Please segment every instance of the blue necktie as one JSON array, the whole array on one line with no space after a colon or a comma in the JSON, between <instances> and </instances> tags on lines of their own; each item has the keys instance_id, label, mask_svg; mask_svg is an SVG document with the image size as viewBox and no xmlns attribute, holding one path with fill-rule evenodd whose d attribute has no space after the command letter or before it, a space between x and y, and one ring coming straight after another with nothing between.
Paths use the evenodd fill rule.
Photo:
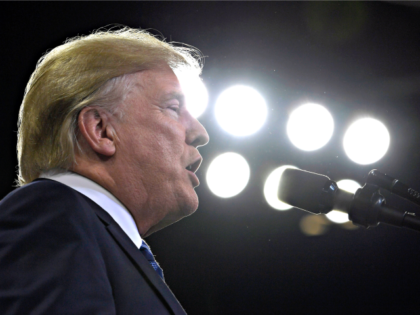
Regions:
<instances>
[{"instance_id":1,"label":"blue necktie","mask_svg":"<svg viewBox=\"0 0 420 315\"><path fill-rule=\"evenodd\" d=\"M155 260L153 255L149 247L145 242L144 239L140 248L141 253L144 255L149 262L150 264L153 268L164 281L163 271L162 270Z\"/></svg>"}]
</instances>

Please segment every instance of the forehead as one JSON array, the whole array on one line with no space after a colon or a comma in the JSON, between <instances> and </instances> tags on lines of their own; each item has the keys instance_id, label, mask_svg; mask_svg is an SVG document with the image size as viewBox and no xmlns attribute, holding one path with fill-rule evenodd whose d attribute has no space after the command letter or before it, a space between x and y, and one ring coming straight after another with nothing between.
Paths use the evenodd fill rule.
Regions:
<instances>
[{"instance_id":1,"label":"forehead","mask_svg":"<svg viewBox=\"0 0 420 315\"><path fill-rule=\"evenodd\" d=\"M177 77L169 66L168 67L155 69L146 70L142 72L135 74L135 85L145 92L151 96L158 97L164 97L165 95L176 94L182 94L182 90L181 85Z\"/></svg>"}]
</instances>

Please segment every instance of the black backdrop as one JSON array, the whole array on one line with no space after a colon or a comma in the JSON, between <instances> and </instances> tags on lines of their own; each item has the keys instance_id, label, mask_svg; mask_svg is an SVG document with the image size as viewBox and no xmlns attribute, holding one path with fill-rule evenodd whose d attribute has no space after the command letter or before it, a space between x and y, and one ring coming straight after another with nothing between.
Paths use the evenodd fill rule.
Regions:
<instances>
[{"instance_id":1,"label":"black backdrop","mask_svg":"<svg viewBox=\"0 0 420 315\"><path fill-rule=\"evenodd\" d=\"M189 314L293 314L322 313L329 314L376 313L388 314L416 312L419 308L420 258L420 233L381 225L371 230L359 229L347 230L333 224L322 236L308 237L300 232L299 223L305 213L295 210L280 212L268 207L262 193L264 179L275 167L285 164L293 164L301 168L325 174L334 179L350 178L361 182L370 169L377 168L419 188L420 92L420 6L414 2L176 2L4 3L0 5L1 37L1 101L0 124L2 139L0 198L12 190L16 168L15 144L17 116L25 85L38 60L44 52L62 43L66 38L88 33L105 25L116 23L159 31L169 40L188 43L199 48L207 56L203 76L210 94L209 107L201 119L211 137L211 143L201 150L205 160L199 172L203 184L197 189L200 199L200 207L196 214L152 236L148 240L164 270L169 285ZM254 86L265 98L271 112L266 124L257 134L244 138L235 138L226 134L218 127L212 111L217 95L225 88L238 83ZM285 133L286 118L292 109L303 101L317 102L327 106L335 120L335 132L331 141L321 150L310 152L299 151L290 144ZM355 165L345 156L341 143L344 131L353 119L367 114L384 122L391 134L391 146L385 157L376 163L366 166ZM233 151L244 154L251 166L251 181L242 193L230 199L218 199L209 190L203 177L210 162L218 153Z\"/></svg>"}]
</instances>

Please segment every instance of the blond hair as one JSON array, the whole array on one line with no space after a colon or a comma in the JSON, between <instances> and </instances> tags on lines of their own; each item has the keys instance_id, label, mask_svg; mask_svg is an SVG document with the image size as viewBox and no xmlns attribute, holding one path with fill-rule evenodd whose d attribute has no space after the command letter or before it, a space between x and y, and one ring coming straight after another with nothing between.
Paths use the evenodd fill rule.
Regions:
<instances>
[{"instance_id":1,"label":"blond hair","mask_svg":"<svg viewBox=\"0 0 420 315\"><path fill-rule=\"evenodd\" d=\"M173 68L185 67L199 73L201 72L200 52L194 48L168 43L153 36L145 31L125 27L118 30L99 30L87 36L76 37L68 40L62 45L57 47L46 54L39 60L26 88L19 115L17 148L19 168L18 185L22 186L39 177L42 172L61 172L67 170L75 161L75 154L78 113L85 107L92 105L100 106L114 112L124 94L123 79L124 75L158 67L164 63Z\"/></svg>"}]
</instances>

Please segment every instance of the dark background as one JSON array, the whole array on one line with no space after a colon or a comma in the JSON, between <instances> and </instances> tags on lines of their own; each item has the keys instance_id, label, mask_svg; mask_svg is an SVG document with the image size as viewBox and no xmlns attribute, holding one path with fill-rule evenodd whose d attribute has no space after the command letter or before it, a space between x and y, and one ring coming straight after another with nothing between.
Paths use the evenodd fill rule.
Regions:
<instances>
[{"instance_id":1,"label":"dark background","mask_svg":"<svg viewBox=\"0 0 420 315\"><path fill-rule=\"evenodd\" d=\"M262 191L265 178L275 168L284 164L292 164L304 169L325 174L335 180L350 178L362 183L369 170L376 168L420 189L420 168L418 143L420 139L420 5L415 2L175 2L4 3L0 3L1 38L1 100L0 123L2 139L0 199L13 189L17 162L15 152L17 115L25 86L38 59L48 50L60 44L67 38L88 33L97 28L114 23L150 29L156 34L160 32L169 40L187 43L197 47L207 56L203 74L210 96L209 107L200 119L208 130L212 141L201 150L205 161L198 172L203 184L197 189L200 199L200 207L194 215L152 236L148 240L165 272L166 281L189 314L305 314L314 313L335 314L381 314L416 313L420 308L420 234L414 231L381 225L373 229L347 229L331 224L322 236L308 237L300 231L299 222L307 214L296 209L282 212L271 209L264 198ZM236 138L224 133L214 120L213 109L216 98L223 89L238 83L249 85L257 89L265 98L270 112L267 122L260 131L250 137ZM292 109L306 100L325 105L333 115L336 125L332 140L322 149L312 152L303 152L292 146L285 133L287 118ZM379 119L388 127L391 137L390 149L383 159L371 165L361 166L350 161L345 155L341 144L344 131L355 118L369 116ZM241 194L229 199L220 199L209 191L204 176L210 161L217 155L227 151L234 151L243 155L250 163L251 177L249 184Z\"/></svg>"}]
</instances>

